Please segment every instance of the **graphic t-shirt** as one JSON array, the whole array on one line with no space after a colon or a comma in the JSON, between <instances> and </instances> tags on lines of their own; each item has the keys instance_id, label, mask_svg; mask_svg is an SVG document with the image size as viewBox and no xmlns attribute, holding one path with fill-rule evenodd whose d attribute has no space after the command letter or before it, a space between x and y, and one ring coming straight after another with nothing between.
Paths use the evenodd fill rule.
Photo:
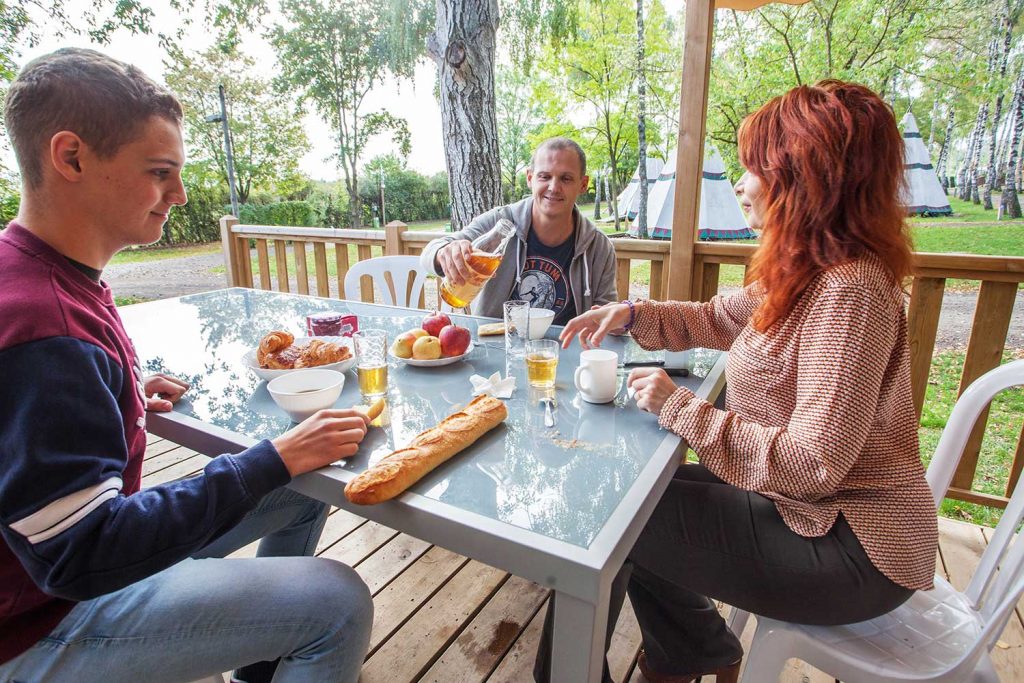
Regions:
<instances>
[{"instance_id":1,"label":"graphic t-shirt","mask_svg":"<svg viewBox=\"0 0 1024 683\"><path fill-rule=\"evenodd\" d=\"M575 232L562 244L552 247L544 245L536 235L535 231L531 228L527 240L527 256L516 294L516 298L530 302L531 307L549 309L555 311L553 324L563 325L573 318L576 314L569 275L569 267L574 255Z\"/></svg>"}]
</instances>

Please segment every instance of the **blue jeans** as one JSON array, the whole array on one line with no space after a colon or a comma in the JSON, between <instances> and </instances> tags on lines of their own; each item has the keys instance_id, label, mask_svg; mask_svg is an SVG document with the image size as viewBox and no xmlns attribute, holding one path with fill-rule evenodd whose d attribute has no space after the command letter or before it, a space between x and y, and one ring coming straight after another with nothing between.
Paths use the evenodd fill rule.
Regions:
<instances>
[{"instance_id":1,"label":"blue jeans","mask_svg":"<svg viewBox=\"0 0 1024 683\"><path fill-rule=\"evenodd\" d=\"M327 506L283 487L268 495L237 526L190 558L119 591L77 604L55 629L27 652L0 666L0 683L144 681L178 683L194 680L263 660L279 659L274 682L356 681L368 646L373 613L371 595L362 580L351 568L331 560L300 556L313 554L326 519ZM220 559L260 538L257 559Z\"/></svg>"}]
</instances>

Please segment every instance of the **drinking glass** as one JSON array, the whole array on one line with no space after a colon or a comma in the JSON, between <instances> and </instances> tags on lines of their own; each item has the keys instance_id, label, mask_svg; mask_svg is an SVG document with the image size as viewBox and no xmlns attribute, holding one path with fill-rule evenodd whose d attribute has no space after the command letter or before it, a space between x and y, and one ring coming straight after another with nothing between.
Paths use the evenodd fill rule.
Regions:
<instances>
[{"instance_id":1,"label":"drinking glass","mask_svg":"<svg viewBox=\"0 0 1024 683\"><path fill-rule=\"evenodd\" d=\"M512 357L521 358L524 353L526 343L529 337L529 303L521 300L511 300L504 303L505 345L507 355Z\"/></svg>"},{"instance_id":2,"label":"drinking glass","mask_svg":"<svg viewBox=\"0 0 1024 683\"><path fill-rule=\"evenodd\" d=\"M528 384L532 387L539 388L547 388L554 387L560 346L559 341L550 339L528 340L525 349Z\"/></svg>"},{"instance_id":3,"label":"drinking glass","mask_svg":"<svg viewBox=\"0 0 1024 683\"><path fill-rule=\"evenodd\" d=\"M387 378L388 372L386 355L387 343L387 335L384 329L364 329L353 334L357 358L357 371L361 393L365 396L377 396L385 394L387 390Z\"/></svg>"}]
</instances>

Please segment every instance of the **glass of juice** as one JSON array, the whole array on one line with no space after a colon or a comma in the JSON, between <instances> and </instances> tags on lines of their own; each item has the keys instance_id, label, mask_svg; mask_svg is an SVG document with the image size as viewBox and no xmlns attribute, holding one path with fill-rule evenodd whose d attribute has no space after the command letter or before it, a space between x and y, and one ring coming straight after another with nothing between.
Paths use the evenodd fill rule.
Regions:
<instances>
[{"instance_id":1,"label":"glass of juice","mask_svg":"<svg viewBox=\"0 0 1024 683\"><path fill-rule=\"evenodd\" d=\"M535 388L550 388L555 386L555 382L560 344L557 340L549 339L527 340L525 352L528 384Z\"/></svg>"},{"instance_id":2,"label":"glass of juice","mask_svg":"<svg viewBox=\"0 0 1024 683\"><path fill-rule=\"evenodd\" d=\"M387 346L387 335L384 329L364 329L353 334L357 359L357 372L361 393L365 396L378 396L386 393L388 372L386 352Z\"/></svg>"}]
</instances>

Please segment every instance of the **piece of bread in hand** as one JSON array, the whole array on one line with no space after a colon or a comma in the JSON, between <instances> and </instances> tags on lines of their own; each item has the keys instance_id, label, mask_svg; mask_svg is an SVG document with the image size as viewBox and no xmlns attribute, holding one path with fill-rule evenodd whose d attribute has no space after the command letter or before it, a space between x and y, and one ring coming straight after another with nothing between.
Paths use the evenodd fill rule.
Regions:
<instances>
[{"instance_id":1,"label":"piece of bread in hand","mask_svg":"<svg viewBox=\"0 0 1024 683\"><path fill-rule=\"evenodd\" d=\"M355 407L355 410L359 411L365 414L371 422L377 418L383 411L386 405L385 400L382 396L368 406L363 405Z\"/></svg>"},{"instance_id":2,"label":"piece of bread in hand","mask_svg":"<svg viewBox=\"0 0 1024 683\"><path fill-rule=\"evenodd\" d=\"M489 323L478 325L477 332L478 336L490 336L503 335L505 332L505 327L504 323L499 322L497 323Z\"/></svg>"},{"instance_id":3,"label":"piece of bread in hand","mask_svg":"<svg viewBox=\"0 0 1024 683\"><path fill-rule=\"evenodd\" d=\"M484 434L505 420L508 414L505 404L496 398L488 396L480 396L473 399L464 409L449 416L435 427L421 433L406 447L395 451L350 481L343 491L350 502L362 505L376 504L396 497L436 467L473 443Z\"/></svg>"}]
</instances>

